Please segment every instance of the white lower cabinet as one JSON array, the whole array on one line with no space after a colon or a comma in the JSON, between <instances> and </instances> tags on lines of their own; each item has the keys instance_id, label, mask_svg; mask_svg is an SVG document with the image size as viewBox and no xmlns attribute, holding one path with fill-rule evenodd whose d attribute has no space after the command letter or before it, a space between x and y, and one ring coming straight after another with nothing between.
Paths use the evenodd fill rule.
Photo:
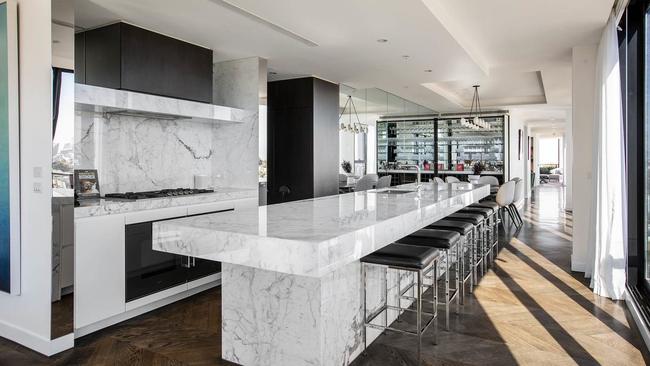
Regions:
<instances>
[{"instance_id":1,"label":"white lower cabinet","mask_svg":"<svg viewBox=\"0 0 650 366\"><path fill-rule=\"evenodd\" d=\"M74 305L75 315L74 322L75 328L80 328L116 315L125 311L125 240L124 235L125 219L124 215L110 215L100 217L75 220L75 268Z\"/></svg>"},{"instance_id":2,"label":"white lower cabinet","mask_svg":"<svg viewBox=\"0 0 650 366\"><path fill-rule=\"evenodd\" d=\"M163 305L191 295L196 292L218 284L221 277L220 273L212 274L131 301L126 303L125 246L125 233L126 225L228 210L256 207L258 203L258 198L250 199L233 200L188 206L148 210L140 212L91 217L75 219L74 228L75 239L74 252L75 263L74 268L74 310L75 316L74 320L75 334L79 336L85 335Z\"/></svg>"}]
</instances>

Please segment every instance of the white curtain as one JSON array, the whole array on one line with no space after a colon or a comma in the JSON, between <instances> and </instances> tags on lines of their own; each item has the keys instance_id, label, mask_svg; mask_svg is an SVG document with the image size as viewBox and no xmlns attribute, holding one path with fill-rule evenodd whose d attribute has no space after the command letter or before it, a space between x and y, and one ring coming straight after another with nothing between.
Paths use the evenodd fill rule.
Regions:
<instances>
[{"instance_id":1,"label":"white curtain","mask_svg":"<svg viewBox=\"0 0 650 366\"><path fill-rule=\"evenodd\" d=\"M596 294L618 300L624 298L626 279L626 240L627 236L625 223L626 201L625 183L623 127L621 89L616 16L611 16L605 29L598 48L596 71L594 147L593 160L593 174L594 208L591 214L588 259L585 275L591 278L591 286Z\"/></svg>"}]
</instances>

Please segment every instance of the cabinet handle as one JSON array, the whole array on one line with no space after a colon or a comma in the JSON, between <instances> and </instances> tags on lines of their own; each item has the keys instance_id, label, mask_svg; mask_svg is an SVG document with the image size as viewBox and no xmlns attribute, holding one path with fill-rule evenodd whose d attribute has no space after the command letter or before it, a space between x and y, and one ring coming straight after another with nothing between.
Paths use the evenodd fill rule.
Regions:
<instances>
[{"instance_id":1,"label":"cabinet handle","mask_svg":"<svg viewBox=\"0 0 650 366\"><path fill-rule=\"evenodd\" d=\"M195 267L196 265L196 258L194 257L192 257L192 267Z\"/></svg>"},{"instance_id":2,"label":"cabinet handle","mask_svg":"<svg viewBox=\"0 0 650 366\"><path fill-rule=\"evenodd\" d=\"M182 267L186 268L190 268L191 266L190 257L188 256L186 256L187 262L186 264L184 260L182 260L181 265Z\"/></svg>"}]
</instances>

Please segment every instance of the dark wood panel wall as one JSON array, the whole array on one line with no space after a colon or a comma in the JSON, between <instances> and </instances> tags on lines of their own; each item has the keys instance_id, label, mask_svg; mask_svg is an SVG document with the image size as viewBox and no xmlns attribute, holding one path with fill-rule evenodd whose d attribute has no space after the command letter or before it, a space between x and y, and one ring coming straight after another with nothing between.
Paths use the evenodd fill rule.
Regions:
<instances>
[{"instance_id":1,"label":"dark wood panel wall","mask_svg":"<svg viewBox=\"0 0 650 366\"><path fill-rule=\"evenodd\" d=\"M119 89L208 103L212 103L212 77L213 59L212 50L185 42L157 33L125 23L116 23L107 26L78 33L75 38L76 81L81 83L115 89Z\"/></svg>"},{"instance_id":2,"label":"dark wood panel wall","mask_svg":"<svg viewBox=\"0 0 650 366\"><path fill-rule=\"evenodd\" d=\"M336 194L338 193L338 121L339 89L338 85L312 77L277 81L268 84L268 195L268 204L298 200Z\"/></svg>"}]
</instances>

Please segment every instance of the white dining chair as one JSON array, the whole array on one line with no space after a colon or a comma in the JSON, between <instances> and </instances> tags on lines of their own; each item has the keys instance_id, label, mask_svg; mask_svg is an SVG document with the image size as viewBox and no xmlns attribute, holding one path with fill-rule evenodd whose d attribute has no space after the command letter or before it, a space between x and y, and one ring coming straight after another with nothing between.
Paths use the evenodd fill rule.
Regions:
<instances>
[{"instance_id":1,"label":"white dining chair","mask_svg":"<svg viewBox=\"0 0 650 366\"><path fill-rule=\"evenodd\" d=\"M514 201L514 197L516 185L516 181L509 181L501 185L496 195L495 201L499 206L499 217L502 224L505 230L505 224L503 214L504 209L508 213L513 222L517 222L516 221L513 214L510 208L510 204Z\"/></svg>"},{"instance_id":2,"label":"white dining chair","mask_svg":"<svg viewBox=\"0 0 650 366\"><path fill-rule=\"evenodd\" d=\"M445 179L446 183L457 183L461 181L457 178L452 176L447 176Z\"/></svg>"},{"instance_id":3,"label":"white dining chair","mask_svg":"<svg viewBox=\"0 0 650 366\"><path fill-rule=\"evenodd\" d=\"M524 199L524 181L519 178L516 178L512 180L515 181L515 188L512 202L509 206L513 212L516 217L518 222L514 223L519 229L523 224L523 220L521 215L517 207L517 203Z\"/></svg>"},{"instance_id":4,"label":"white dining chair","mask_svg":"<svg viewBox=\"0 0 650 366\"><path fill-rule=\"evenodd\" d=\"M488 175L484 175L479 178L479 184L489 184L494 187L498 187L499 186L499 182L497 178L494 176Z\"/></svg>"},{"instance_id":5,"label":"white dining chair","mask_svg":"<svg viewBox=\"0 0 650 366\"><path fill-rule=\"evenodd\" d=\"M387 188L388 188L391 186L392 176L390 175L386 175L388 176L384 176L378 179L376 186L376 189Z\"/></svg>"},{"instance_id":6,"label":"white dining chair","mask_svg":"<svg viewBox=\"0 0 650 366\"><path fill-rule=\"evenodd\" d=\"M374 189L377 184L378 180L378 176L375 174L367 174L358 180L354 188L355 192L365 191L367 190Z\"/></svg>"}]
</instances>

